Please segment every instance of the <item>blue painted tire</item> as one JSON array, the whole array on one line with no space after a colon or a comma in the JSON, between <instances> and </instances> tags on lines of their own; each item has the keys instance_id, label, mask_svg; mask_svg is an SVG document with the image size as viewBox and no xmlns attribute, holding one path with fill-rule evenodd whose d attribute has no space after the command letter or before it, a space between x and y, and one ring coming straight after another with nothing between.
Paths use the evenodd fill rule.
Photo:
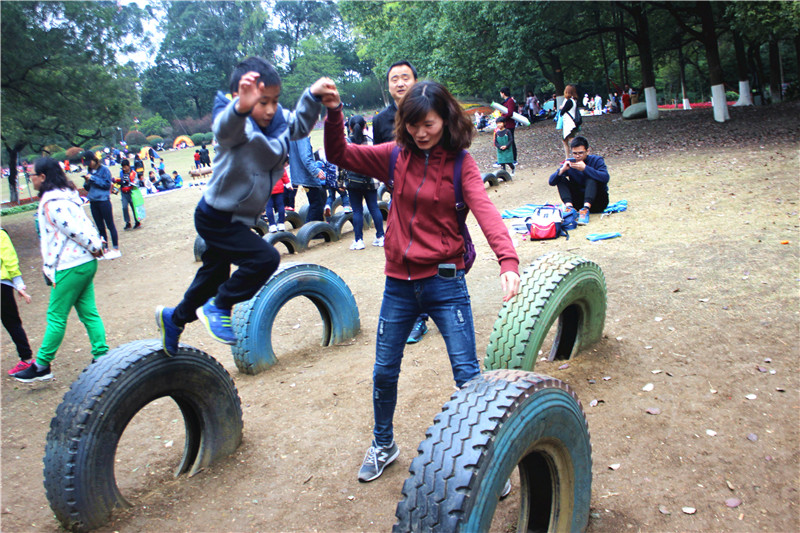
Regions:
<instances>
[{"instance_id":1,"label":"blue painted tire","mask_svg":"<svg viewBox=\"0 0 800 533\"><path fill-rule=\"evenodd\" d=\"M233 453L241 443L243 426L241 404L234 382L221 364L205 353L182 344L174 356L166 356L159 339L131 342L115 348L86 368L65 395L52 420L46 442L44 461L44 485L53 513L66 530L87 531L106 525L116 507L131 507L118 489L114 475L115 457L119 441L127 425L142 408L158 398L171 396L183 414L186 432L183 458L175 474L195 475L215 461Z\"/></svg>"},{"instance_id":2,"label":"blue painted tire","mask_svg":"<svg viewBox=\"0 0 800 533\"><path fill-rule=\"evenodd\" d=\"M272 346L271 337L274 320L281 308L290 300L299 296L306 296L319 310L323 323L322 346L329 346L355 337L360 330L360 318L355 298L346 283L334 272L320 265L301 263L287 263L279 268L253 298L234 307L232 320L237 342L232 348L233 357L238 369L245 374L258 374L276 363L277 359Z\"/></svg>"},{"instance_id":3,"label":"blue painted tire","mask_svg":"<svg viewBox=\"0 0 800 533\"><path fill-rule=\"evenodd\" d=\"M489 531L504 486L516 467L520 477L520 506L516 531L583 531L587 527L590 509L592 471L591 444L585 415L576 394L563 382L550 377L516 370L489 371L473 379L452 396L427 432L409 469L410 475L402 489L403 498L398 505L394 532L436 531L445 533Z\"/></svg>"},{"instance_id":4,"label":"blue painted tire","mask_svg":"<svg viewBox=\"0 0 800 533\"><path fill-rule=\"evenodd\" d=\"M289 254L301 253L305 249L293 233L286 231L280 231L282 232L269 233L262 238L277 249L277 244L282 244L286 249Z\"/></svg>"}]
</instances>

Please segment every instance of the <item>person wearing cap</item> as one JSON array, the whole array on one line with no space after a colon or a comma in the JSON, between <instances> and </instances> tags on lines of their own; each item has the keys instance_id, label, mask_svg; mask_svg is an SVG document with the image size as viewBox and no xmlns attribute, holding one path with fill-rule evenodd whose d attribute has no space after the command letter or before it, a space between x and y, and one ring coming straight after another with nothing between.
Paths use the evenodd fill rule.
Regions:
<instances>
[{"instance_id":1,"label":"person wearing cap","mask_svg":"<svg viewBox=\"0 0 800 533\"><path fill-rule=\"evenodd\" d=\"M110 192L112 185L112 178L110 170L100 162L95 154L87 150L84 154L84 161L89 169L89 173L85 177L84 188L87 192L87 197L90 203L90 210L94 221L99 233L105 244L106 251L105 258L113 259L121 256L118 240L118 235L113 218L113 211L110 199ZM108 237L106 227L111 235L112 249L108 251Z\"/></svg>"}]
</instances>

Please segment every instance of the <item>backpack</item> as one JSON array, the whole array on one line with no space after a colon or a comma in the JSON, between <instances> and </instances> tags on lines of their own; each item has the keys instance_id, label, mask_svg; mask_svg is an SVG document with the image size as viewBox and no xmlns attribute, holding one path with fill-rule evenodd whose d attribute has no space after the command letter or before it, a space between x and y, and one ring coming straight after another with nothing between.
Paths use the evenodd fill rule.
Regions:
<instances>
[{"instance_id":1,"label":"backpack","mask_svg":"<svg viewBox=\"0 0 800 533\"><path fill-rule=\"evenodd\" d=\"M563 230L573 230L577 228L577 224L578 212L574 209L569 209L566 213L562 211L561 215L562 217L562 226L561 226Z\"/></svg>"},{"instance_id":2,"label":"backpack","mask_svg":"<svg viewBox=\"0 0 800 533\"><path fill-rule=\"evenodd\" d=\"M530 240L544 240L557 238L563 235L569 236L562 224L563 220L560 209L553 205L548 204L536 208L531 216L525 219L525 223L529 230Z\"/></svg>"},{"instance_id":3,"label":"backpack","mask_svg":"<svg viewBox=\"0 0 800 533\"><path fill-rule=\"evenodd\" d=\"M576 127L580 127L582 124L582 116L579 109L577 105L576 104L574 112L575 110L574 122L576 126Z\"/></svg>"},{"instance_id":4,"label":"backpack","mask_svg":"<svg viewBox=\"0 0 800 533\"><path fill-rule=\"evenodd\" d=\"M457 216L460 232L464 241L465 249L463 257L465 268L465 273L468 273L475 261L476 257L476 251L466 224L466 220L469 210L463 199L462 180L462 166L466 150L461 150L456 157L453 173L453 178L455 199ZM392 150L390 158L389 175L389 183L393 184L394 171L400 151L400 147L396 144Z\"/></svg>"}]
</instances>

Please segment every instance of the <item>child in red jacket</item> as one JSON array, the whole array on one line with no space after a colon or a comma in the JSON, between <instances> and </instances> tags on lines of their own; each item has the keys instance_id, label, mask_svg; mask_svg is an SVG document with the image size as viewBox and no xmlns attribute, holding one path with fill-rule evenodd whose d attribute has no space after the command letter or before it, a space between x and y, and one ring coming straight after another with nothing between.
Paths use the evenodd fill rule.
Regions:
<instances>
[{"instance_id":1,"label":"child in red jacket","mask_svg":"<svg viewBox=\"0 0 800 533\"><path fill-rule=\"evenodd\" d=\"M281 179L276 184L273 189L270 197L266 205L266 216L269 226L269 232L274 233L281 231L285 231L285 217L284 194L285 189L292 189L291 182L285 169ZM278 222L276 227L274 211L278 212Z\"/></svg>"}]
</instances>

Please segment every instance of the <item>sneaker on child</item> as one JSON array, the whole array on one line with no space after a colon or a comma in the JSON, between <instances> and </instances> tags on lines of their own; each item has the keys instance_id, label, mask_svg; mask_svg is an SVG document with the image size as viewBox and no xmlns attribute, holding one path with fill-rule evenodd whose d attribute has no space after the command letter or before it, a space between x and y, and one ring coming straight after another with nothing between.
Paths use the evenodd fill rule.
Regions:
<instances>
[{"instance_id":1,"label":"sneaker on child","mask_svg":"<svg viewBox=\"0 0 800 533\"><path fill-rule=\"evenodd\" d=\"M197 309L196 313L201 322L205 325L210 335L216 340L222 343L230 345L236 344L237 339L233 331L231 319L231 309L222 309L216 306L215 300L212 296L202 307Z\"/></svg>"},{"instance_id":2,"label":"sneaker on child","mask_svg":"<svg viewBox=\"0 0 800 533\"><path fill-rule=\"evenodd\" d=\"M15 374L27 369L33 364L33 359L29 359L31 360L25 361L20 360L11 370L7 371L10 376L14 376Z\"/></svg>"},{"instance_id":3,"label":"sneaker on child","mask_svg":"<svg viewBox=\"0 0 800 533\"><path fill-rule=\"evenodd\" d=\"M119 249L114 248L104 253L104 258L107 259L112 260L121 257L121 253Z\"/></svg>"},{"instance_id":4,"label":"sneaker on child","mask_svg":"<svg viewBox=\"0 0 800 533\"><path fill-rule=\"evenodd\" d=\"M344 206L343 209L344 213L352 213L353 211L352 207L350 206Z\"/></svg>"},{"instance_id":5,"label":"sneaker on child","mask_svg":"<svg viewBox=\"0 0 800 533\"><path fill-rule=\"evenodd\" d=\"M286 230L285 228L285 224L283 223L278 223L277 226L277 230L278 232L282 232Z\"/></svg>"},{"instance_id":6,"label":"sneaker on child","mask_svg":"<svg viewBox=\"0 0 800 533\"><path fill-rule=\"evenodd\" d=\"M384 245L384 238L382 235L381 237L377 237L373 240L372 245L374 246L383 247Z\"/></svg>"},{"instance_id":7,"label":"sneaker on child","mask_svg":"<svg viewBox=\"0 0 800 533\"><path fill-rule=\"evenodd\" d=\"M270 232L268 233L275 233L278 231L276 225L272 224L274 225L269 225L268 231Z\"/></svg>"},{"instance_id":8,"label":"sneaker on child","mask_svg":"<svg viewBox=\"0 0 800 533\"><path fill-rule=\"evenodd\" d=\"M358 475L359 482L368 482L378 478L387 466L393 462L399 455L399 448L394 441L389 446L383 447L379 446L373 441L364 459Z\"/></svg>"},{"instance_id":9,"label":"sneaker on child","mask_svg":"<svg viewBox=\"0 0 800 533\"><path fill-rule=\"evenodd\" d=\"M579 212L577 222L578 225L588 225L590 217L588 208L584 207Z\"/></svg>"},{"instance_id":10,"label":"sneaker on child","mask_svg":"<svg viewBox=\"0 0 800 533\"><path fill-rule=\"evenodd\" d=\"M37 381L45 381L54 378L49 365L41 368L34 362L28 368L17 373L13 377L18 381L27 383Z\"/></svg>"},{"instance_id":11,"label":"sneaker on child","mask_svg":"<svg viewBox=\"0 0 800 533\"><path fill-rule=\"evenodd\" d=\"M173 320L174 308L170 308L162 306L158 306L155 314L157 326L159 329L164 351L167 355L175 355L178 350L178 344L180 336L184 328L176 326Z\"/></svg>"},{"instance_id":12,"label":"sneaker on child","mask_svg":"<svg viewBox=\"0 0 800 533\"><path fill-rule=\"evenodd\" d=\"M350 250L363 250L365 247L363 240L356 240L350 245Z\"/></svg>"},{"instance_id":13,"label":"sneaker on child","mask_svg":"<svg viewBox=\"0 0 800 533\"><path fill-rule=\"evenodd\" d=\"M428 331L428 327L426 321L422 319L418 318L407 340L406 344L413 344L419 342L422 338Z\"/></svg>"}]
</instances>

